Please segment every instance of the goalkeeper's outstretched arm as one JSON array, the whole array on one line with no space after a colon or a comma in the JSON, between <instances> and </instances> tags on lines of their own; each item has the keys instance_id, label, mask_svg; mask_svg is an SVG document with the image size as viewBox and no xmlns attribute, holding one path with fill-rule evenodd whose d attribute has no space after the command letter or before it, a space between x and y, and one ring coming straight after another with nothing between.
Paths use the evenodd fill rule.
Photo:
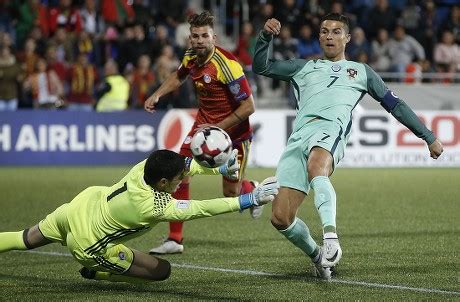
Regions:
<instances>
[{"instance_id":1,"label":"goalkeeper's outstretched arm","mask_svg":"<svg viewBox=\"0 0 460 302\"><path fill-rule=\"evenodd\" d=\"M252 193L245 194L238 197L229 197L204 200L179 200L173 199L168 204L162 214L158 218L159 221L183 221L207 217L209 217L231 212L242 211L253 206L263 205L273 201L279 190L279 185L275 177L269 177L263 181L260 185L255 188Z\"/></svg>"}]
</instances>

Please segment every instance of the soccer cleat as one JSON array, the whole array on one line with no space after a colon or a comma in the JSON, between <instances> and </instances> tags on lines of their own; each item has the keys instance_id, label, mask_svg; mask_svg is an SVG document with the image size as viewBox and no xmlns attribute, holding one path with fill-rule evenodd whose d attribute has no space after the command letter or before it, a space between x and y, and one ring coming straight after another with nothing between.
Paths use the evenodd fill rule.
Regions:
<instances>
[{"instance_id":1,"label":"soccer cleat","mask_svg":"<svg viewBox=\"0 0 460 302\"><path fill-rule=\"evenodd\" d=\"M338 238L324 238L323 241L321 264L326 267L333 267L338 263L341 258L342 254L342 250L340 246Z\"/></svg>"},{"instance_id":2,"label":"soccer cleat","mask_svg":"<svg viewBox=\"0 0 460 302\"><path fill-rule=\"evenodd\" d=\"M259 205L261 206L254 206L249 209L251 217L254 219L256 219L260 218L263 212L263 209L264 205ZM249 182L254 186L254 188L258 186L260 182L253 180Z\"/></svg>"},{"instance_id":3,"label":"soccer cleat","mask_svg":"<svg viewBox=\"0 0 460 302\"><path fill-rule=\"evenodd\" d=\"M326 280L330 280L332 276L332 271L330 267L326 267L321 264L321 254L319 258L316 262L312 261L313 263L313 276ZM319 252L322 253L322 251Z\"/></svg>"},{"instance_id":4,"label":"soccer cleat","mask_svg":"<svg viewBox=\"0 0 460 302\"><path fill-rule=\"evenodd\" d=\"M181 244L176 242L176 241L168 239L159 246L155 248L152 248L149 252L149 254L157 255L172 254L182 253L185 247Z\"/></svg>"},{"instance_id":5,"label":"soccer cleat","mask_svg":"<svg viewBox=\"0 0 460 302\"><path fill-rule=\"evenodd\" d=\"M82 277L86 279L94 279L96 274L96 271L89 269L85 267L82 267L79 271Z\"/></svg>"}]
</instances>

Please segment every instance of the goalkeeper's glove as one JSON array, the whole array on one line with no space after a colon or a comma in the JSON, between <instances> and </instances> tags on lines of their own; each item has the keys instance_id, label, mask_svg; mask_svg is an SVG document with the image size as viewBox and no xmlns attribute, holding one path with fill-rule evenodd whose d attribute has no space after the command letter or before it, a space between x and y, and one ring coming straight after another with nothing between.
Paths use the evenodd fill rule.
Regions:
<instances>
[{"instance_id":1,"label":"goalkeeper's glove","mask_svg":"<svg viewBox=\"0 0 460 302\"><path fill-rule=\"evenodd\" d=\"M279 191L279 184L277 181L276 177L269 177L263 181L250 193L244 194L239 197L240 209L243 210L249 208L253 206L260 206L272 202Z\"/></svg>"},{"instance_id":2,"label":"goalkeeper's glove","mask_svg":"<svg viewBox=\"0 0 460 302\"><path fill-rule=\"evenodd\" d=\"M231 154L229 160L223 165L219 167L219 173L228 178L234 180L238 180L239 176L240 165L237 159L238 154L238 150L234 149Z\"/></svg>"}]
</instances>

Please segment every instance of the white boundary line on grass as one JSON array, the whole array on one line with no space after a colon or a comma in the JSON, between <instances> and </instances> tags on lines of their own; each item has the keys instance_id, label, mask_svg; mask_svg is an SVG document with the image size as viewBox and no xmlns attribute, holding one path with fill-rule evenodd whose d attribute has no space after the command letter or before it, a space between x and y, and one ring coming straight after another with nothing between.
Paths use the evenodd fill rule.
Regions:
<instances>
[{"instance_id":1,"label":"white boundary line on grass","mask_svg":"<svg viewBox=\"0 0 460 302\"><path fill-rule=\"evenodd\" d=\"M429 288L423 288L413 287L398 285L394 285L375 283L359 281L339 279L333 279L329 282L333 283L353 285L375 288L395 289L400 290L404 290L416 292L430 293L434 293L450 295L455 295L460 296L460 292L455 291L451 291ZM268 276L279 277L283 277L287 275L283 274L273 273L259 271L230 269L184 264L180 264L170 263L174 267L183 268L187 269L204 270L220 272L233 273L248 275ZM54 252L38 251L22 251L25 253L31 253L44 255L57 256L71 257L71 254L65 253Z\"/></svg>"}]
</instances>

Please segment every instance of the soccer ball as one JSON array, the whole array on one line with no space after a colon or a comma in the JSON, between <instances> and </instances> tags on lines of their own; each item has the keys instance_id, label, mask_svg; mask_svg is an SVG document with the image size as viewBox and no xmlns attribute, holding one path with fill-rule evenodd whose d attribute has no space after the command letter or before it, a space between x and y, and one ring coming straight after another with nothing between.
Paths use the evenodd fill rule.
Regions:
<instances>
[{"instance_id":1,"label":"soccer ball","mask_svg":"<svg viewBox=\"0 0 460 302\"><path fill-rule=\"evenodd\" d=\"M212 168L218 167L226 163L230 157L232 152L232 142L228 134L220 128L215 126L210 126L202 129L195 133L191 141L191 149L194 159L201 165L205 167Z\"/></svg>"}]
</instances>

